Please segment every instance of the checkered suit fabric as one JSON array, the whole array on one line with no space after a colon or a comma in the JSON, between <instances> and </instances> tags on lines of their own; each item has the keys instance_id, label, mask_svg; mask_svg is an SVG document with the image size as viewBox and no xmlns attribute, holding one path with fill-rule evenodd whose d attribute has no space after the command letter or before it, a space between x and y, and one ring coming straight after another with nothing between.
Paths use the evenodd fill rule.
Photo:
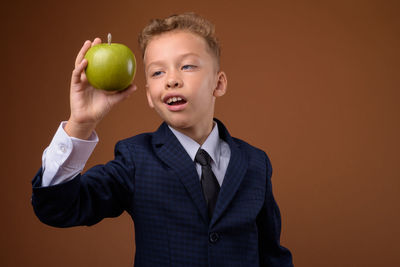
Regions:
<instances>
[{"instance_id":1,"label":"checkered suit fabric","mask_svg":"<svg viewBox=\"0 0 400 267\"><path fill-rule=\"evenodd\" d=\"M136 250L135 267L150 266L196 267L211 266L215 267L234 266L260 266L287 267L292 266L292 258L289 250L280 245L281 220L278 206L273 198L271 180L272 168L267 155L262 151L238 139L231 137L222 123L217 120L221 137L230 145L231 157L225 178L219 193L213 216L209 223L206 204L194 163L164 122L155 133L146 133L118 142L115 149L115 158L106 164L93 167L83 174L65 183L48 187L41 187L41 169L33 180L32 205L37 216L44 223L58 227L67 227L81 225L92 225L108 217L116 217L126 210L131 216L135 225Z\"/></svg>"}]
</instances>

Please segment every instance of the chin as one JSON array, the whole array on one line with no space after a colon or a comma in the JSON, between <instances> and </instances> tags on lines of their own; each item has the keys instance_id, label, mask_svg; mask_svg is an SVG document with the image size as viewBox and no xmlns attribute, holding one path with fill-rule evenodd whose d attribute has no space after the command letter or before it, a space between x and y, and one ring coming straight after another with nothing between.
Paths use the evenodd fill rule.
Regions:
<instances>
[{"instance_id":1,"label":"chin","mask_svg":"<svg viewBox=\"0 0 400 267\"><path fill-rule=\"evenodd\" d=\"M169 125L175 128L176 127L185 127L185 125L188 125L188 117L183 114L177 114L179 113L173 114L167 114L170 112L167 112L160 108L155 107L155 111L157 112L161 119Z\"/></svg>"},{"instance_id":2,"label":"chin","mask_svg":"<svg viewBox=\"0 0 400 267\"><path fill-rule=\"evenodd\" d=\"M190 127L191 125L189 121L184 119L172 118L168 118L170 119L165 119L165 122L171 126L171 127L181 129L185 129Z\"/></svg>"}]
</instances>

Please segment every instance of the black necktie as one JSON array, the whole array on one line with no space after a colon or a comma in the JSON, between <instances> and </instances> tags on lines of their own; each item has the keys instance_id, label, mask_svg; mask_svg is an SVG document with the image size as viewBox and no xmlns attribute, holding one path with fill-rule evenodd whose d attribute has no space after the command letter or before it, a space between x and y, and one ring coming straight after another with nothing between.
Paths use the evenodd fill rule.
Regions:
<instances>
[{"instance_id":1,"label":"black necktie","mask_svg":"<svg viewBox=\"0 0 400 267\"><path fill-rule=\"evenodd\" d=\"M219 184L213 172L212 171L210 163L211 163L211 158L207 152L203 149L199 149L195 157L195 161L199 163L202 167L201 182L204 196L207 202L209 219L211 219L217 201L218 195L220 188Z\"/></svg>"}]
</instances>

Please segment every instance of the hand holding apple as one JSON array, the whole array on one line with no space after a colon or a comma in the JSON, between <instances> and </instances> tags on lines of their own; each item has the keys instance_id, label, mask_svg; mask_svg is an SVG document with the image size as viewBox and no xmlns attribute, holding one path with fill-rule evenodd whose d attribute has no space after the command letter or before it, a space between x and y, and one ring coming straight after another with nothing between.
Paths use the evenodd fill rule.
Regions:
<instances>
[{"instance_id":1,"label":"hand holding apple","mask_svg":"<svg viewBox=\"0 0 400 267\"><path fill-rule=\"evenodd\" d=\"M71 136L82 139L87 139L91 134L100 120L110 111L112 107L131 95L137 88L137 87L131 84L124 90L112 92L96 89L89 83L85 73L85 69L88 65L88 61L84 57L87 51L92 47L101 43L101 38L96 38L93 42L89 41L86 41L77 55L75 63L75 68L72 73L70 91L70 101L71 115L64 129L69 136Z\"/></svg>"},{"instance_id":2,"label":"hand holding apple","mask_svg":"<svg viewBox=\"0 0 400 267\"><path fill-rule=\"evenodd\" d=\"M109 32L108 37L108 44L97 44L92 46L86 53L85 58L89 61L85 71L88 80L91 85L96 88L108 91L117 91L125 89L133 80L136 70L136 60L134 55L128 47L122 44L111 43L111 35Z\"/></svg>"}]
</instances>

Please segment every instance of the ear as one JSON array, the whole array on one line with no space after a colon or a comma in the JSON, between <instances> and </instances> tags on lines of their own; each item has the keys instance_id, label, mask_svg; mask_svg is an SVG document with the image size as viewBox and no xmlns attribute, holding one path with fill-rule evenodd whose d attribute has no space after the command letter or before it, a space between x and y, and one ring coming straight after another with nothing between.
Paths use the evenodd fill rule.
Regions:
<instances>
[{"instance_id":1,"label":"ear","mask_svg":"<svg viewBox=\"0 0 400 267\"><path fill-rule=\"evenodd\" d=\"M146 85L146 94L149 106L151 107L149 108L154 108L154 105L150 95L148 85Z\"/></svg>"},{"instance_id":2,"label":"ear","mask_svg":"<svg viewBox=\"0 0 400 267\"><path fill-rule=\"evenodd\" d=\"M217 75L218 75L217 79L217 83L213 93L214 96L217 97L223 96L226 92L227 88L227 77L224 71L219 71Z\"/></svg>"}]
</instances>

